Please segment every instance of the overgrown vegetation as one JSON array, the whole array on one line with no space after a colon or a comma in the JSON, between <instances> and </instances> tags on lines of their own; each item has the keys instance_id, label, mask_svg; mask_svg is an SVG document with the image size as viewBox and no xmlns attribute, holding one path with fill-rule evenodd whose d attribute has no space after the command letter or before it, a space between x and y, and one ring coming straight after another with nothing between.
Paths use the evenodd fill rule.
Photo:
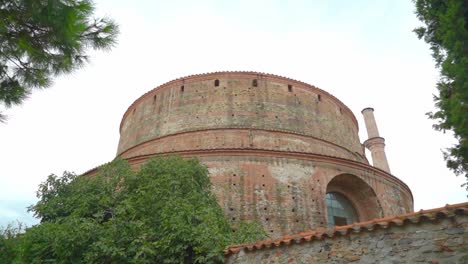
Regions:
<instances>
[{"instance_id":1,"label":"overgrown vegetation","mask_svg":"<svg viewBox=\"0 0 468 264\"><path fill-rule=\"evenodd\" d=\"M459 143L443 152L448 167L458 175L465 175L466 179L465 187L468 191L468 68L468 3L463 0L416 0L416 16L424 23L423 27L415 29L417 35L429 44L437 66L440 70L440 76L437 86L439 94L433 97L437 110L428 114L430 118L436 120L435 129L441 131L451 130Z\"/></svg>"},{"instance_id":2,"label":"overgrown vegetation","mask_svg":"<svg viewBox=\"0 0 468 264\"><path fill-rule=\"evenodd\" d=\"M10 263L14 263L15 260L20 253L19 251L21 247L20 244L21 240L21 233L24 232L24 225L19 222L15 224L11 223L4 227L0 227L0 263L3 264Z\"/></svg>"},{"instance_id":3,"label":"overgrown vegetation","mask_svg":"<svg viewBox=\"0 0 468 264\"><path fill-rule=\"evenodd\" d=\"M222 263L224 258L223 249L229 244L247 242L265 238L266 234L258 225L251 223L243 223L237 226L232 226L223 213L211 191L211 185L207 169L196 160L185 160L179 157L150 159L138 172L134 172L125 160L116 160L100 169L96 176L79 176L67 172L61 177L52 175L39 187L38 194L39 202L29 209L42 220L40 224L27 229L25 233L18 236L8 236L0 242L6 241L14 246L0 246L1 251L4 247L14 253L8 255L11 263L210 263Z\"/></svg>"}]
</instances>

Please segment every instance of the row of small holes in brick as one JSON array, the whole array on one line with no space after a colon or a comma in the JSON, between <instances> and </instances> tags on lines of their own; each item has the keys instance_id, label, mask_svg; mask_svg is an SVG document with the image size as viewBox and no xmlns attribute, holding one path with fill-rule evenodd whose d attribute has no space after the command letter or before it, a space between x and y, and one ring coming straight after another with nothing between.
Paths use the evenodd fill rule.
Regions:
<instances>
[{"instance_id":1,"label":"row of small holes in brick","mask_svg":"<svg viewBox=\"0 0 468 264\"><path fill-rule=\"evenodd\" d=\"M230 208L230 211L234 211L234 208ZM292 196L292 199L295 200L295 196ZM293 207L292 212L295 212L295 210ZM287 185L287 188L290 188L290 185ZM264 207L264 210L267 210L267 207ZM234 186L236 186L236 183L233 183ZM265 184L262 184L263 187L265 187ZM312 202L315 202L315 199L313 199ZM233 176L236 176L236 174L233 174ZM265 175L262 175L262 177L265 177ZM312 188L312 192L314 189L315 188ZM320 212L317 213L320 215ZM234 220L235 220L235 218L231 219ZM268 221L268 218L265 220ZM319 182L319 180L316 181Z\"/></svg>"},{"instance_id":2,"label":"row of small holes in brick","mask_svg":"<svg viewBox=\"0 0 468 264\"><path fill-rule=\"evenodd\" d=\"M233 217L231 218L233 222L234 221L236 220L236 217ZM265 221L269 221L271 219L269 218L265 218ZM299 221L299 219L296 219L295 222L298 223Z\"/></svg>"},{"instance_id":3,"label":"row of small holes in brick","mask_svg":"<svg viewBox=\"0 0 468 264\"><path fill-rule=\"evenodd\" d=\"M237 231L235 229L231 229L233 230L231 231L235 233ZM273 231L275 230L270 230L271 233L275 232Z\"/></svg>"},{"instance_id":4,"label":"row of small holes in brick","mask_svg":"<svg viewBox=\"0 0 468 264\"><path fill-rule=\"evenodd\" d=\"M258 87L258 83L257 79L254 79L252 82L252 86L254 87ZM214 86L219 88L220 82L217 78L214 82ZM289 84L288 85L288 91L291 92L292 92L293 88L293 86ZM181 92L184 92L184 87L183 84L180 88ZM318 98L319 102L321 100L321 96L319 93Z\"/></svg>"},{"instance_id":5,"label":"row of small holes in brick","mask_svg":"<svg viewBox=\"0 0 468 264\"><path fill-rule=\"evenodd\" d=\"M258 82L255 78L252 82L252 86L255 87L259 86L258 85ZM218 87L220 82L219 81L217 78L214 82L214 86L217 87ZM288 85L288 91L291 92L292 92L293 85ZM184 92L185 88L183 84L180 88L180 91L183 92ZM157 98L157 95L154 95L153 98L153 102L154 104ZM317 97L320 102L321 100L321 95L319 94L318 93ZM134 114L136 110L136 107L133 111ZM340 112L342 111L340 107Z\"/></svg>"},{"instance_id":6,"label":"row of small holes in brick","mask_svg":"<svg viewBox=\"0 0 468 264\"><path fill-rule=\"evenodd\" d=\"M287 184L287 188L289 188L292 186L288 185ZM263 179L265 176L263 173L262 175ZM233 174L233 177L237 176L235 175L237 174ZM262 184L263 187L265 187L265 184ZM314 189L315 188L311 188L312 192ZM295 199L294 195L292 198L293 199ZM234 186L237 184L233 183ZM320 180L317 180L318 183ZM313 201L315 201L314 199Z\"/></svg>"}]
</instances>

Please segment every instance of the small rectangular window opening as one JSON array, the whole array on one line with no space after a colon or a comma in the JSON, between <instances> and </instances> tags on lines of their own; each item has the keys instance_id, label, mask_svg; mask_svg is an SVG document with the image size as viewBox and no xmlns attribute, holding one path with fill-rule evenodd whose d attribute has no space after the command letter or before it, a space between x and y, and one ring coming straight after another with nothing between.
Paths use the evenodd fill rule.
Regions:
<instances>
[{"instance_id":1,"label":"small rectangular window opening","mask_svg":"<svg viewBox=\"0 0 468 264\"><path fill-rule=\"evenodd\" d=\"M291 92L292 92L292 85L288 85L288 91Z\"/></svg>"},{"instance_id":2,"label":"small rectangular window opening","mask_svg":"<svg viewBox=\"0 0 468 264\"><path fill-rule=\"evenodd\" d=\"M184 92L184 88L183 84L180 88L180 91L183 92Z\"/></svg>"},{"instance_id":3,"label":"small rectangular window opening","mask_svg":"<svg viewBox=\"0 0 468 264\"><path fill-rule=\"evenodd\" d=\"M214 86L217 87L218 87L220 83L218 79L217 78L214 82Z\"/></svg>"},{"instance_id":4,"label":"small rectangular window opening","mask_svg":"<svg viewBox=\"0 0 468 264\"><path fill-rule=\"evenodd\" d=\"M321 96L322 95L318 94L318 101L321 101Z\"/></svg>"},{"instance_id":5,"label":"small rectangular window opening","mask_svg":"<svg viewBox=\"0 0 468 264\"><path fill-rule=\"evenodd\" d=\"M252 82L252 86L255 87L259 86L258 85L258 83L257 79L254 79Z\"/></svg>"},{"instance_id":6,"label":"small rectangular window opening","mask_svg":"<svg viewBox=\"0 0 468 264\"><path fill-rule=\"evenodd\" d=\"M333 216L334 220L335 226L343 226L347 225L347 219L343 217L335 216Z\"/></svg>"}]
</instances>

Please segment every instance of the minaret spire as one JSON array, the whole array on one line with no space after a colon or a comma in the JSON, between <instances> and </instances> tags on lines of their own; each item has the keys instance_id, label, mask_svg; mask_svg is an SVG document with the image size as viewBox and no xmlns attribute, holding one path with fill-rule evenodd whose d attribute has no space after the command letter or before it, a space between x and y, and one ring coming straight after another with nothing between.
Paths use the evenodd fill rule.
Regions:
<instances>
[{"instance_id":1,"label":"minaret spire","mask_svg":"<svg viewBox=\"0 0 468 264\"><path fill-rule=\"evenodd\" d=\"M368 139L363 143L365 147L369 149L371 153L373 164L373 166L383 170L390 173L390 169L388 163L385 152L385 138L380 137L379 133L373 112L375 112L373 108L368 107L362 110L362 114L363 114L368 136Z\"/></svg>"}]
</instances>

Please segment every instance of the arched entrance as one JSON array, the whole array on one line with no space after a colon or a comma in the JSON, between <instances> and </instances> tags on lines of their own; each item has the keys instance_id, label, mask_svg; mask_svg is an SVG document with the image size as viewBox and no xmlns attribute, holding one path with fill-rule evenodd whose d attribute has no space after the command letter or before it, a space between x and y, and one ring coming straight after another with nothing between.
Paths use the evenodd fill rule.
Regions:
<instances>
[{"instance_id":1,"label":"arched entrance","mask_svg":"<svg viewBox=\"0 0 468 264\"><path fill-rule=\"evenodd\" d=\"M327 218L329 227L335 226L348 225L354 222L360 222L382 217L382 210L374 190L364 181L355 175L347 174L343 174L336 176L328 183L326 192Z\"/></svg>"}]
</instances>

